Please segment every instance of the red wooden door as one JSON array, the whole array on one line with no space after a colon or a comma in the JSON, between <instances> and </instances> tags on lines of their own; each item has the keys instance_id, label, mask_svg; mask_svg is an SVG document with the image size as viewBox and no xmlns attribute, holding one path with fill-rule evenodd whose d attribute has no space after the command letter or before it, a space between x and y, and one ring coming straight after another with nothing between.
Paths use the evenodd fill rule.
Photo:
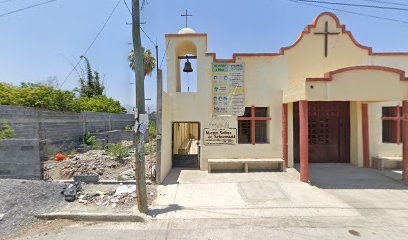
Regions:
<instances>
[{"instance_id":1,"label":"red wooden door","mask_svg":"<svg viewBox=\"0 0 408 240\"><path fill-rule=\"evenodd\" d=\"M308 112L309 116L308 120L309 150L309 162L313 163L342 162L350 162L350 115L349 102L309 102ZM294 152L295 162L299 162L299 132L298 109L298 104L294 104Z\"/></svg>"}]
</instances>

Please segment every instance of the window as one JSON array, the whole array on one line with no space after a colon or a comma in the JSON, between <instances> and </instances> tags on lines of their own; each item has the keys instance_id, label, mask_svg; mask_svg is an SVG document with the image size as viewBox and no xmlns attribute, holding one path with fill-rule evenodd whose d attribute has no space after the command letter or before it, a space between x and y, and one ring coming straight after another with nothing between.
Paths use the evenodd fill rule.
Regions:
<instances>
[{"instance_id":1,"label":"window","mask_svg":"<svg viewBox=\"0 0 408 240\"><path fill-rule=\"evenodd\" d=\"M267 121L272 119L268 115L268 107L257 107L251 106L253 107L246 107L245 110L244 116L238 118L238 130L239 134L238 141L240 143L251 143L255 146L255 143L267 143Z\"/></svg>"},{"instance_id":2,"label":"window","mask_svg":"<svg viewBox=\"0 0 408 240\"><path fill-rule=\"evenodd\" d=\"M400 144L402 140L402 113L401 108L400 106L396 106L394 107L383 107L382 110L382 141L386 143L395 143Z\"/></svg>"}]
</instances>

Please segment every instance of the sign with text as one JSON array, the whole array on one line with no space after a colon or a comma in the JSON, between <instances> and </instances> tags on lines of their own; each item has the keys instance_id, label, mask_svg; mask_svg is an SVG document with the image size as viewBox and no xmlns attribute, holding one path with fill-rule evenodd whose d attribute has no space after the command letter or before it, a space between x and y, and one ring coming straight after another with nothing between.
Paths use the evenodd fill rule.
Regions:
<instances>
[{"instance_id":1,"label":"sign with text","mask_svg":"<svg viewBox=\"0 0 408 240\"><path fill-rule=\"evenodd\" d=\"M235 128L225 128L213 129L205 128L204 131L203 137L203 141L204 145L233 145L237 144L237 129Z\"/></svg>"},{"instance_id":2,"label":"sign with text","mask_svg":"<svg viewBox=\"0 0 408 240\"><path fill-rule=\"evenodd\" d=\"M214 115L227 115L240 116L244 115L245 107L244 80L244 63L212 63L212 72L213 82L212 86L213 100L213 111Z\"/></svg>"}]
</instances>

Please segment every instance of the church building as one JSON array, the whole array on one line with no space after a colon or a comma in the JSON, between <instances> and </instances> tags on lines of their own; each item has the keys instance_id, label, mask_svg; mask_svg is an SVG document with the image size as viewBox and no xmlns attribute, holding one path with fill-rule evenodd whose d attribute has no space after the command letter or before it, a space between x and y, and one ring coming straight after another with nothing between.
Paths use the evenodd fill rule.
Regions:
<instances>
[{"instance_id":1,"label":"church building","mask_svg":"<svg viewBox=\"0 0 408 240\"><path fill-rule=\"evenodd\" d=\"M334 13L325 12L316 17L300 34L297 40L290 46L281 48L278 53L234 53L231 59L218 59L215 53L207 52L207 33L197 33L190 28L183 28L176 34L166 34L167 56L167 90L162 93L162 138L160 169L160 180L164 179L172 168L193 168L203 170L235 170L278 169L281 160L285 168L292 168L298 163L300 167L300 181L309 182L308 163L347 163L360 167L371 167L377 158L390 158L399 159L403 166L403 180L408 182L408 127L404 127L408 118L408 53L390 52L374 52L371 48L359 44Z\"/></svg>"}]
</instances>

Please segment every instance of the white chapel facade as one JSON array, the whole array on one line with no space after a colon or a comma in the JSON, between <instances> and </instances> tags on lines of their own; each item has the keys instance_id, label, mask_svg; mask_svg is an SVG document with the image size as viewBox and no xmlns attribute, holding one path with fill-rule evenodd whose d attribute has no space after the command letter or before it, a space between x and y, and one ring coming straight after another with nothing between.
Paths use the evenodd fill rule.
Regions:
<instances>
[{"instance_id":1,"label":"white chapel facade","mask_svg":"<svg viewBox=\"0 0 408 240\"><path fill-rule=\"evenodd\" d=\"M162 93L162 141L159 179L164 179L172 168L179 167L208 170L208 159L282 159L289 169L299 162L301 181L309 181L308 164L329 162L338 163L348 163L361 167L370 167L373 157L402 157L408 164L408 150L404 140L408 136L402 132L404 113L408 114L408 63L408 53L374 53L371 48L360 45L334 14L326 12L316 17L314 21L303 30L293 45L283 48L277 53L234 53L231 59L217 59L216 53L207 53L207 34L186 28L175 34L166 34L167 54L167 91ZM192 74L196 74L197 92L183 92L182 83L183 67L185 62L195 62ZM211 166L212 170L223 169L242 169L241 164L217 164ZM249 169L274 168L273 164L263 163L250 164ZM405 164L403 176L407 175Z\"/></svg>"}]
</instances>

